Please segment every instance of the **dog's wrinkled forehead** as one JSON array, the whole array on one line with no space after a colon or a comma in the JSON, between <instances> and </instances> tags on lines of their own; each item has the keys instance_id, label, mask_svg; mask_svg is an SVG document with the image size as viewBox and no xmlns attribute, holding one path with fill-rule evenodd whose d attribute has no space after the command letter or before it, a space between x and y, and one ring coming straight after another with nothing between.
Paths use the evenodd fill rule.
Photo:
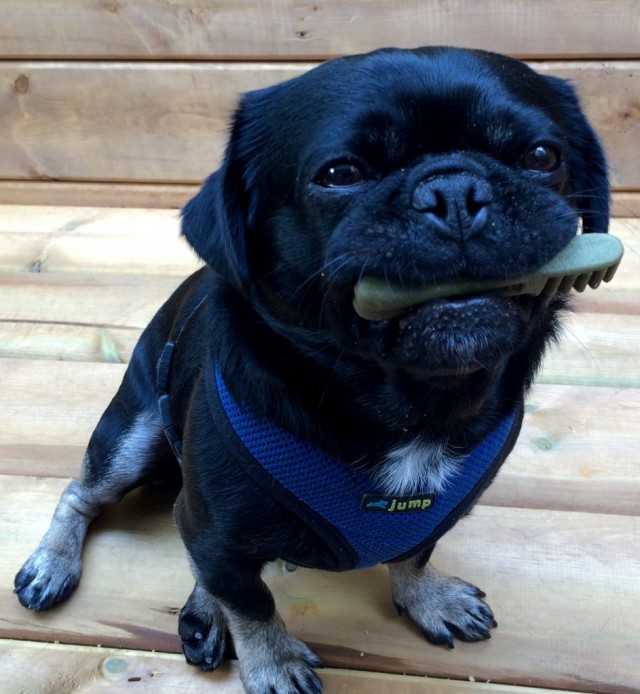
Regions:
<instances>
[{"instance_id":1,"label":"dog's wrinkled forehead","mask_svg":"<svg viewBox=\"0 0 640 694\"><path fill-rule=\"evenodd\" d=\"M331 61L293 80L246 96L243 106L248 122L259 113L260 133L254 131L250 140L253 147L259 139L267 161L277 161L280 169L288 164L298 167L306 156L343 156L346 150L396 164L406 153L433 152L460 149L470 142L477 148L485 139L487 148L495 152L515 139L524 142L538 135L541 130L562 124L562 111L556 106L557 97L546 80L519 61L484 52L431 48L412 51L389 50Z\"/></svg>"}]
</instances>

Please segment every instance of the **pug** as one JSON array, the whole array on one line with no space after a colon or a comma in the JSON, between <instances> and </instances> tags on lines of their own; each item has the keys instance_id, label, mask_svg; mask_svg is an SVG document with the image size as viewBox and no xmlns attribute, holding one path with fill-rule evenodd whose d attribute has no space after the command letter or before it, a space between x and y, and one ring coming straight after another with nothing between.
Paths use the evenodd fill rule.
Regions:
<instances>
[{"instance_id":1,"label":"pug","mask_svg":"<svg viewBox=\"0 0 640 694\"><path fill-rule=\"evenodd\" d=\"M174 514L195 578L195 587L179 617L179 632L186 661L205 671L218 667L231 633L247 693L321 692L320 658L287 631L260 573L267 562L280 559L294 565L338 572L387 563L394 605L433 643L452 648L454 640L487 640L496 621L479 588L440 572L428 561L436 543L471 508L512 449L521 426L524 399L547 345L555 339L568 298L557 292L503 294L491 284L534 273L579 235L607 232L609 199L605 155L568 82L535 72L520 61L487 52L438 46L413 50L389 49L333 60L281 84L244 94L234 115L224 161L182 211L182 234L206 264L179 287L142 333L120 387L90 438L80 477L65 489L45 537L15 578L15 591L22 605L40 612L67 598L79 583L83 541L92 518L132 489L178 469L182 483ZM466 280L472 289L380 314L354 309L354 293L370 280L402 290Z\"/></svg>"}]
</instances>

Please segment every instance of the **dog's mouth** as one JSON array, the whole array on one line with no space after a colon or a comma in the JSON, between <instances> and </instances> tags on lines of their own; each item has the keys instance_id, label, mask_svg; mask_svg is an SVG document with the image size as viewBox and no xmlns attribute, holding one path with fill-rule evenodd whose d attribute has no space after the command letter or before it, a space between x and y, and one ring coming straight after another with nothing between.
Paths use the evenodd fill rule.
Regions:
<instances>
[{"instance_id":1,"label":"dog's mouth","mask_svg":"<svg viewBox=\"0 0 640 694\"><path fill-rule=\"evenodd\" d=\"M582 234L574 237L564 249L540 268L525 275L513 278L476 280L464 278L447 280L439 283L405 286L373 276L364 276L355 284L353 306L359 316L368 321L380 321L403 316L414 308L428 303L442 301L449 302L453 309L456 305L477 300L488 294L511 298L514 305L527 311L532 298L542 295L550 297L558 293L567 294L573 288L582 293L587 286L595 289L603 282L609 282L615 274L623 254L623 245L616 237L606 234Z\"/></svg>"}]
</instances>

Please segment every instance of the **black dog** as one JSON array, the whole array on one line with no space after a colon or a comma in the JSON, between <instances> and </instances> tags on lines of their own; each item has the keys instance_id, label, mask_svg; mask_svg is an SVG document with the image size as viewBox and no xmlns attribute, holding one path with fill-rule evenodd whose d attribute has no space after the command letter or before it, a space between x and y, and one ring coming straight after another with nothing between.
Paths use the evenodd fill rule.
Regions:
<instances>
[{"instance_id":1,"label":"black dog","mask_svg":"<svg viewBox=\"0 0 640 694\"><path fill-rule=\"evenodd\" d=\"M187 660L206 671L220 664L228 629L232 634L247 692L320 692L319 660L303 643L288 635L260 574L265 563L280 558L298 565L339 571L388 561L394 601L434 644L452 645L452 639L484 640L496 623L478 588L440 573L427 562L436 541L473 505L513 446L521 424L523 398L567 301L559 295L505 297L494 292L430 301L387 320L365 320L353 310L354 287L364 277L379 277L399 286L438 283L452 278L505 279L535 270L562 249L578 231L607 232L608 191L604 155L567 82L537 74L518 61L490 53L444 48L390 50L331 61L294 80L244 96L236 113L224 163L183 211L183 234L208 265L182 284L143 332L120 389L100 421L89 443L81 478L66 488L46 536L15 579L21 604L41 611L68 597L78 583L86 528L103 507L181 462L182 489L174 512L197 582L180 618L179 630Z\"/></svg>"}]
</instances>

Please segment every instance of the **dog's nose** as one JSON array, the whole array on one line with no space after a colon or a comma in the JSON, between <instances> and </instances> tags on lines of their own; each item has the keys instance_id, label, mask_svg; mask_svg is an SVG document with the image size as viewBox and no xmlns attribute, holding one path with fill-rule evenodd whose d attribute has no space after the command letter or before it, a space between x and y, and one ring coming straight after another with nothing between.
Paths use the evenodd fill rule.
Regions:
<instances>
[{"instance_id":1,"label":"dog's nose","mask_svg":"<svg viewBox=\"0 0 640 694\"><path fill-rule=\"evenodd\" d=\"M435 229L447 235L460 235L467 237L483 229L488 219L488 207L493 198L491 188L487 181L473 174L457 172L455 173L436 175L420 182L413 191L412 204L414 209L425 214Z\"/></svg>"}]
</instances>

